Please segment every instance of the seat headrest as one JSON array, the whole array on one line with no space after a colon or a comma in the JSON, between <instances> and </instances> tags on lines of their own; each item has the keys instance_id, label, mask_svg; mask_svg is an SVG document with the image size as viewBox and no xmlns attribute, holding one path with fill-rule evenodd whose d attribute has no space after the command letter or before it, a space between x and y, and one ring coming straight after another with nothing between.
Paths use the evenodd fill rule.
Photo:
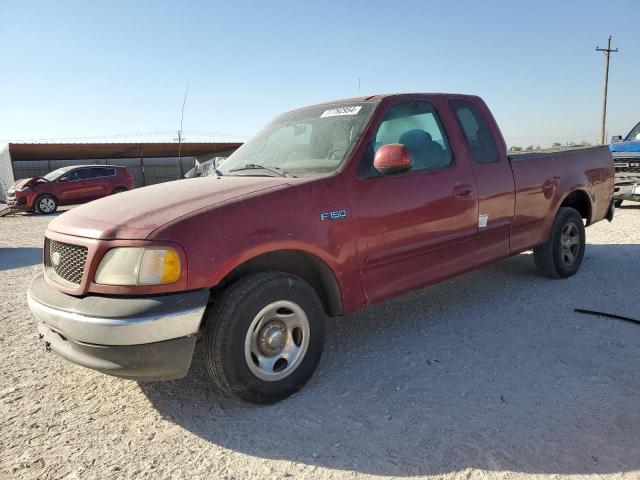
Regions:
<instances>
[{"instance_id":1,"label":"seat headrest","mask_svg":"<svg viewBox=\"0 0 640 480\"><path fill-rule=\"evenodd\" d=\"M432 142L432 138L430 134L424 130L418 129L412 129L402 134L399 140L399 142L410 148L415 145L416 146L420 145L424 146L428 145Z\"/></svg>"}]
</instances>

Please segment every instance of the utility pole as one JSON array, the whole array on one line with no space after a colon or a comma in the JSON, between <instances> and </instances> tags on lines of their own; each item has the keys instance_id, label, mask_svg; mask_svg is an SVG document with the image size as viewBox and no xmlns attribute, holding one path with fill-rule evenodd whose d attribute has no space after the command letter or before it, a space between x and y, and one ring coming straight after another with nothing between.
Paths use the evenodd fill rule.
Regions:
<instances>
[{"instance_id":1,"label":"utility pole","mask_svg":"<svg viewBox=\"0 0 640 480\"><path fill-rule=\"evenodd\" d=\"M601 48L597 47L596 51L604 52L605 56L605 77L604 86L603 101L602 110L601 125L600 144L603 145L606 143L605 133L606 121L607 95L608 95L608 82L609 70L610 54L613 52L618 52L618 49L611 49L611 41L612 37L609 35L608 41L607 48Z\"/></svg>"}]
</instances>

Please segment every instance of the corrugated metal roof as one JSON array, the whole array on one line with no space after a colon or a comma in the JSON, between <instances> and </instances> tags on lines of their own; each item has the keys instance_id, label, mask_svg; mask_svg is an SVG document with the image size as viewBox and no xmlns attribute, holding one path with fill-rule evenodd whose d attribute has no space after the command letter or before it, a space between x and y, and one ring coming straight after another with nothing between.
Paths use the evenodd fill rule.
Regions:
<instances>
[{"instance_id":1,"label":"corrugated metal roof","mask_svg":"<svg viewBox=\"0 0 640 480\"><path fill-rule=\"evenodd\" d=\"M69 160L115 158L148 157L177 157L180 150L180 156L196 156L237 149L243 144L239 142L228 142L222 143L204 142L200 143L192 142L185 142L180 145L175 142L165 142L163 143L9 143L8 147L12 161L69 159Z\"/></svg>"}]
</instances>

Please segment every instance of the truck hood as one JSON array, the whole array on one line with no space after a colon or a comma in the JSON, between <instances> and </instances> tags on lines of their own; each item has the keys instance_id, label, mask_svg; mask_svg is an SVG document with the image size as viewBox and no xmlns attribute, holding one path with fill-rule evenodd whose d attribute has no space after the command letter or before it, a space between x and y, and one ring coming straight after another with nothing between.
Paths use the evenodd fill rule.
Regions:
<instances>
[{"instance_id":1,"label":"truck hood","mask_svg":"<svg viewBox=\"0 0 640 480\"><path fill-rule=\"evenodd\" d=\"M640 152L640 141L625 141L627 142L622 142L611 144L609 146L611 152Z\"/></svg>"},{"instance_id":2,"label":"truck hood","mask_svg":"<svg viewBox=\"0 0 640 480\"><path fill-rule=\"evenodd\" d=\"M164 183L132 190L100 199L72 209L56 218L47 226L49 230L70 235L99 239L145 239L156 229L178 218L199 210L270 189L287 187L291 182L292 178L235 176L203 177Z\"/></svg>"}]
</instances>

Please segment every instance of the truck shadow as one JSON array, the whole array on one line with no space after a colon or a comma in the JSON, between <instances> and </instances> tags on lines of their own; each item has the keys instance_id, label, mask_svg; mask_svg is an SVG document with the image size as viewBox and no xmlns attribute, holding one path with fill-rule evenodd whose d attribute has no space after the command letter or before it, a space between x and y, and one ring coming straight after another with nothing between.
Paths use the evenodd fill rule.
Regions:
<instances>
[{"instance_id":1,"label":"truck shadow","mask_svg":"<svg viewBox=\"0 0 640 480\"><path fill-rule=\"evenodd\" d=\"M569 280L557 281L538 276L527 254L329 322L325 354L313 379L297 394L274 406L258 407L226 400L213 388L198 352L188 378L168 383L140 383L140 388L163 416L208 441L246 454L368 474L414 476L455 472L470 468L489 471L560 474L599 474L630 471L640 468L640 412L637 393L640 387L640 328L632 324L572 312L578 307L609 311L639 317L637 299L627 295L640 267L640 245L589 245L581 272Z\"/></svg>"},{"instance_id":2,"label":"truck shadow","mask_svg":"<svg viewBox=\"0 0 640 480\"><path fill-rule=\"evenodd\" d=\"M0 247L0 271L32 266L42 262L42 248L19 247L17 248L4 248Z\"/></svg>"}]
</instances>

